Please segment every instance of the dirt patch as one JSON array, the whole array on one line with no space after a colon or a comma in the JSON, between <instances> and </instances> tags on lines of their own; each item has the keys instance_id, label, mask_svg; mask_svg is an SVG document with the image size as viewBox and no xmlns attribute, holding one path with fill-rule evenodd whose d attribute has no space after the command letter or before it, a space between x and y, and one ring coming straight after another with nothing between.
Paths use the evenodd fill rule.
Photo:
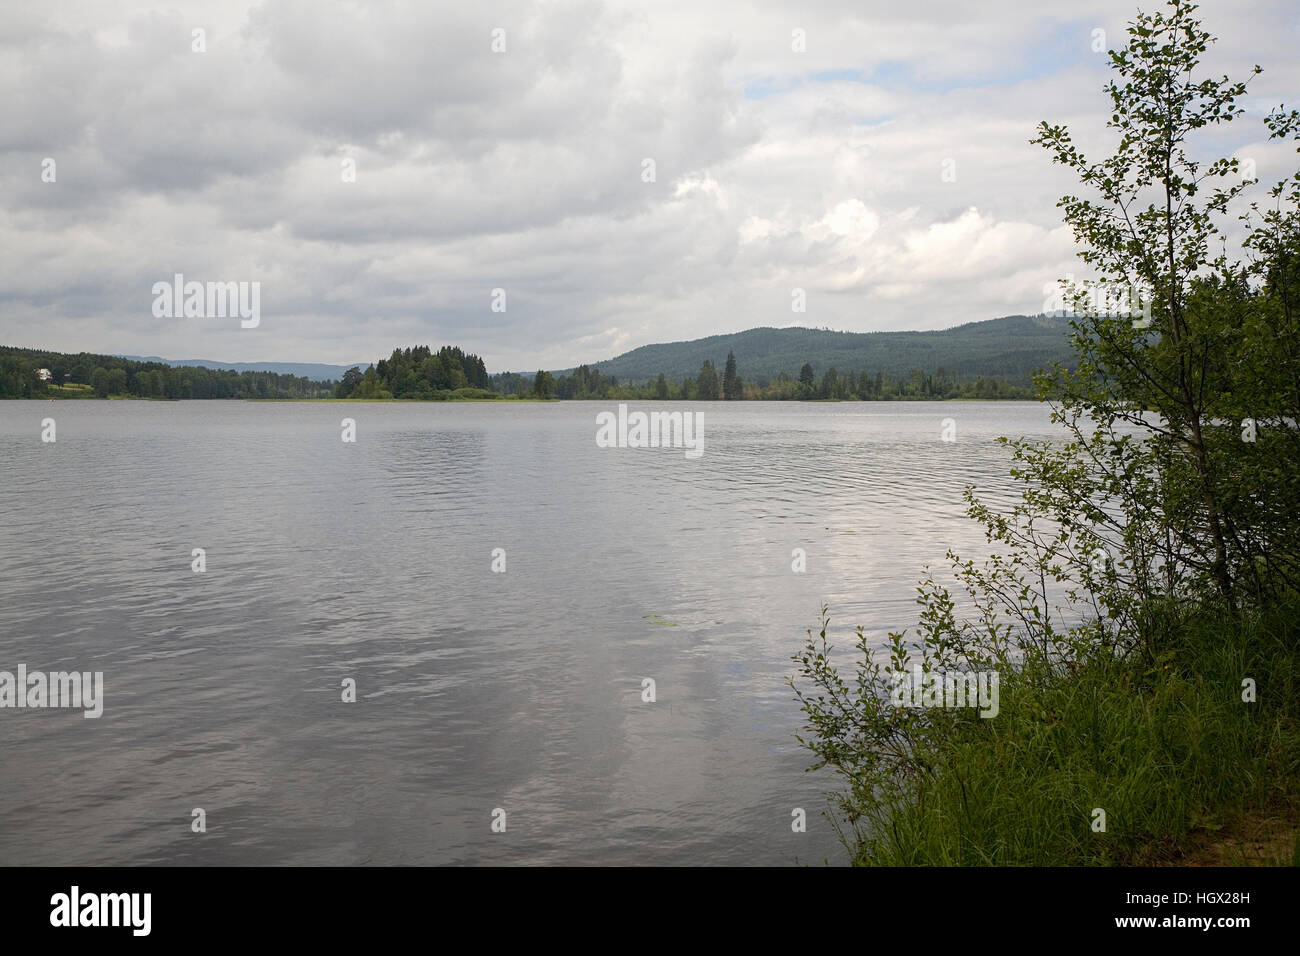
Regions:
<instances>
[{"instance_id":1,"label":"dirt patch","mask_svg":"<svg viewBox=\"0 0 1300 956\"><path fill-rule=\"evenodd\" d=\"M1285 866L1300 865L1300 802L1292 801L1246 811L1238 821L1213 832L1203 832L1194 836L1179 855L1166 861L1166 866Z\"/></svg>"}]
</instances>

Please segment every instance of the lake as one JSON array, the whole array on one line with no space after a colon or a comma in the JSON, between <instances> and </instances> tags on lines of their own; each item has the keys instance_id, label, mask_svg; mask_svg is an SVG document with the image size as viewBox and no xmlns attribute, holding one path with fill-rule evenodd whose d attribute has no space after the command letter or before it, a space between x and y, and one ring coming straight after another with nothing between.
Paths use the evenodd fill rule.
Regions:
<instances>
[{"instance_id":1,"label":"lake","mask_svg":"<svg viewBox=\"0 0 1300 956\"><path fill-rule=\"evenodd\" d=\"M1058 436L1045 407L1034 403L630 403L631 409L703 412L704 451L596 447L597 413L617 410L616 402L474 404L0 401L0 671L103 671L103 716L87 720L79 709L0 709L0 864L842 864L846 857L823 812L834 775L804 772L812 757L794 741L802 716L785 681L803 637L829 603L838 645L860 624L876 637L916 623L915 581L951 547L976 557L986 551L981 530L963 516L962 487L973 481L997 498L1011 490L1000 435ZM791 810L807 810L807 833L791 832ZM341 441L342 418L356 419L356 443ZM56 419L57 441L41 442L44 417ZM940 441L944 418L955 420L956 442ZM806 572L792 572L793 549L806 551ZM192 832L194 809L203 809L207 832ZM204 549L205 571L192 571L193 549ZM505 810L505 832L492 832L494 810ZM653 679L655 702L643 702L643 679ZM494 549L504 550L505 571L493 572ZM345 680L355 681L355 702L343 701Z\"/></svg>"}]
</instances>

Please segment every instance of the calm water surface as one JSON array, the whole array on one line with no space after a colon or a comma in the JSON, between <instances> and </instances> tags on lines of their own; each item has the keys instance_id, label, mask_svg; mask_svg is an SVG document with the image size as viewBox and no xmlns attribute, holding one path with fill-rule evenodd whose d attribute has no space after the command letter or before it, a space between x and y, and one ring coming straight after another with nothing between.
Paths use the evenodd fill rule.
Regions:
<instances>
[{"instance_id":1,"label":"calm water surface","mask_svg":"<svg viewBox=\"0 0 1300 956\"><path fill-rule=\"evenodd\" d=\"M0 864L841 863L845 857L822 812L832 776L803 772L810 761L792 737L802 722L785 681L804 634L828 602L841 644L860 623L876 636L915 623L915 580L950 547L982 554L982 533L963 517L962 487L974 481L995 498L1010 489L998 435L1056 435L1045 407L1030 403L673 404L705 414L705 455L692 461L679 450L598 449L595 414L616 405L29 402L0 402L0 669L104 671L104 716L90 721L74 710L0 709ZM340 441L342 417L357 419L357 444ZM808 810L808 833L791 833L793 807ZM40 442L43 417L57 419L57 443ZM206 810L208 833L190 832L193 808ZM957 442L939 441L943 418L956 419ZM791 573L792 549L807 551L807 573ZM191 571L191 549L206 548L206 573ZM641 703L642 678L656 680L657 702ZM506 573L491 573L492 549L506 549ZM490 832L493 809L507 811L506 833ZM356 680L358 701L341 702L343 679Z\"/></svg>"}]
</instances>

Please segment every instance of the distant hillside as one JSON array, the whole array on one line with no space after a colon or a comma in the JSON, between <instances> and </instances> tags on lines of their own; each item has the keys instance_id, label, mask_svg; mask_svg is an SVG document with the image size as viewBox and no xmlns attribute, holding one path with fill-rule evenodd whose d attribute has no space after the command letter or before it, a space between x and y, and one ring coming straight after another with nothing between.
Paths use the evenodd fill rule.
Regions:
<instances>
[{"instance_id":1,"label":"distant hillside","mask_svg":"<svg viewBox=\"0 0 1300 956\"><path fill-rule=\"evenodd\" d=\"M932 372L942 366L952 377L980 376L1018 383L1027 382L1032 371L1057 361L1070 366L1074 356L1067 344L1068 319L1050 317L1009 316L938 331L915 331L852 333L802 328L761 328L689 341L645 346L590 366L621 381L646 381L662 373L671 380L697 376L706 358L721 369L729 350L735 353L739 374L748 380L765 381L783 371L795 378L806 361L819 377L831 366L843 374L851 370L905 377L913 368Z\"/></svg>"},{"instance_id":2,"label":"distant hillside","mask_svg":"<svg viewBox=\"0 0 1300 956\"><path fill-rule=\"evenodd\" d=\"M153 361L138 361L118 356L82 352L74 354L0 345L0 399L74 399L120 397L149 399L316 399L332 397L334 390L330 383L284 373L247 369L243 371L199 365L175 365Z\"/></svg>"},{"instance_id":3,"label":"distant hillside","mask_svg":"<svg viewBox=\"0 0 1300 956\"><path fill-rule=\"evenodd\" d=\"M216 370L234 370L238 372L269 372L302 377L315 381L338 381L347 370L354 366L345 366L309 363L273 362L233 363L199 359L168 359L155 356L147 357L123 355L117 357L134 361L160 363L175 367L201 367ZM355 363L363 372L371 362Z\"/></svg>"}]
</instances>

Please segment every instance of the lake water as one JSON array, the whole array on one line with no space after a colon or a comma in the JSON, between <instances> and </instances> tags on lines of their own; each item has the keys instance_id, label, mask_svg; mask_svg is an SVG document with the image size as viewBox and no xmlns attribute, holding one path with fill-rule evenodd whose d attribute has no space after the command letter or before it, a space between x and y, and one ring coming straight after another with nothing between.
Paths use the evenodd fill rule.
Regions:
<instances>
[{"instance_id":1,"label":"lake water","mask_svg":"<svg viewBox=\"0 0 1300 956\"><path fill-rule=\"evenodd\" d=\"M706 452L694 461L675 449L598 449L595 416L616 403L468 404L0 402L0 669L103 671L104 712L97 720L70 709L0 709L0 864L838 864L845 856L823 813L834 776L804 773L810 758L793 740L802 718L784 678L822 603L830 604L838 644L860 623L875 635L915 624L915 580L951 546L977 556L985 551L981 530L962 516L966 482L1005 495L1007 458L995 435L1056 435L1045 407L1030 403L633 403L631 408L703 411ZM341 418L357 420L356 444L341 442ZM41 442L41 419L56 419L57 442ZM791 832L794 807L807 810L808 832ZM807 551L807 573L791 572L794 548ZM207 833L191 832L193 809L205 810ZM206 571L191 570L192 548L206 549ZM656 702L642 702L642 679L655 680ZM952 417L957 441L940 441L943 419ZM494 809L506 811L506 832L491 832ZM492 573L495 548L505 549L506 572ZM341 700L346 679L356 680L357 702Z\"/></svg>"}]
</instances>

